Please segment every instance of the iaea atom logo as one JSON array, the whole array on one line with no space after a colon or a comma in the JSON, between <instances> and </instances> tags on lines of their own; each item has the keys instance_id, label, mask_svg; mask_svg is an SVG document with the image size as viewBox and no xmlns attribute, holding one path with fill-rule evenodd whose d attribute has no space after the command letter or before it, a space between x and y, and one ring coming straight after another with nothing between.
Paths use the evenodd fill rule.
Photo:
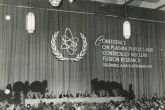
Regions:
<instances>
[{"instance_id":1,"label":"iaea atom logo","mask_svg":"<svg viewBox=\"0 0 165 110\"><path fill-rule=\"evenodd\" d=\"M73 58L67 58L62 55L58 50L56 44L56 40L59 35L59 30L58 32L54 32L56 33L52 36L51 42L51 46L53 54L60 60L64 60L67 61L69 60L74 61L78 61L83 58L83 57L86 53L87 48L87 44L86 37L85 38L84 34L80 33L81 38L83 43L82 46L82 48L79 54L75 55L77 56ZM66 50L67 52L70 56L74 55L77 50L77 46L79 41L78 37L74 37L70 29L68 28L66 28L65 33L62 37L62 41L61 48L62 50ZM66 34L67 30L71 35L71 37L68 37Z\"/></svg>"}]
</instances>

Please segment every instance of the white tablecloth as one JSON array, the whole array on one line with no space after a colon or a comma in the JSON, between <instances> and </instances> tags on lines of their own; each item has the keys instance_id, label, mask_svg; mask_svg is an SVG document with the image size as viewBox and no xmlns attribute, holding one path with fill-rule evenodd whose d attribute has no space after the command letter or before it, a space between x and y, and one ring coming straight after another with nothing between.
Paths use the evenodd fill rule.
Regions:
<instances>
[{"instance_id":1,"label":"white tablecloth","mask_svg":"<svg viewBox=\"0 0 165 110\"><path fill-rule=\"evenodd\" d=\"M40 103L42 100L42 104L44 102L48 103L53 102L55 104L65 102L73 102L71 103L78 102L89 102L90 103L95 102L100 103L104 102L108 102L112 100L115 101L122 101L126 99L123 97L110 97L108 98L72 98L66 99L68 98L56 99L25 99L25 106L27 106L27 104L35 105Z\"/></svg>"}]
</instances>

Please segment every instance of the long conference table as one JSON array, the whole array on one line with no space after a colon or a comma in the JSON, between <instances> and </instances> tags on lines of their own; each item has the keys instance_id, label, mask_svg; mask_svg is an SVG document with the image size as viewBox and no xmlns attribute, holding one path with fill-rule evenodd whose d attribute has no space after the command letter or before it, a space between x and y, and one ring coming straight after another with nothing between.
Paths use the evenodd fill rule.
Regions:
<instances>
[{"instance_id":1,"label":"long conference table","mask_svg":"<svg viewBox=\"0 0 165 110\"><path fill-rule=\"evenodd\" d=\"M43 103L44 102L48 103L53 102L55 104L65 102L73 102L71 103L78 102L86 102L91 103L96 102L97 103L108 102L112 100L115 101L123 101L126 99L123 97L110 97L108 98L68 98L54 99L25 99L25 106L27 106L27 104L35 105L40 103L41 101Z\"/></svg>"}]
</instances>

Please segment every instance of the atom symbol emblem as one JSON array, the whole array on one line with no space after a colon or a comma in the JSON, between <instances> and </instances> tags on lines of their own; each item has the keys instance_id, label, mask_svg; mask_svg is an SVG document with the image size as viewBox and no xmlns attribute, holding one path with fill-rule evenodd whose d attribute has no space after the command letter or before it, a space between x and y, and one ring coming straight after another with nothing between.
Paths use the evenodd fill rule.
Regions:
<instances>
[{"instance_id":1,"label":"atom symbol emblem","mask_svg":"<svg viewBox=\"0 0 165 110\"><path fill-rule=\"evenodd\" d=\"M53 53L56 57L57 58L62 61L70 61L68 60L73 61L78 61L83 58L83 57L86 53L87 48L87 44L86 37L85 38L84 34L80 33L80 34L82 41L82 47L80 52L73 58L69 58L65 57L59 52L57 47L56 45L56 41L59 34L59 31L58 31L53 34L55 35L52 35L51 44L52 51ZM68 52L68 54L73 55L76 50L77 52L77 44L79 40L77 37L73 37L71 30L68 28L66 28L65 33L65 35L62 36L62 43L61 47L62 49L66 49ZM71 35L71 38L70 38L67 36L66 36L66 32L69 31Z\"/></svg>"},{"instance_id":2,"label":"atom symbol emblem","mask_svg":"<svg viewBox=\"0 0 165 110\"><path fill-rule=\"evenodd\" d=\"M66 28L65 33L62 37L62 42L61 49L66 50L67 50L68 54L70 55L74 55L74 54L77 50L77 44L79 40L77 37L73 37L73 35L70 29L68 28ZM69 31L71 35L71 38L69 38L66 34L67 31Z\"/></svg>"}]
</instances>

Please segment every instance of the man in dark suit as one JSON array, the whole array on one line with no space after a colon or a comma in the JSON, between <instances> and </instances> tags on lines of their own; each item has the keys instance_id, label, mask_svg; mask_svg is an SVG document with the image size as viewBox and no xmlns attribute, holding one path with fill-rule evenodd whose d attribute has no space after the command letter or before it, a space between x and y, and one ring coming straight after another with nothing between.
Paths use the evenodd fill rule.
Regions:
<instances>
[{"instance_id":1,"label":"man in dark suit","mask_svg":"<svg viewBox=\"0 0 165 110\"><path fill-rule=\"evenodd\" d=\"M69 98L73 98L73 96L68 89L66 96L65 94L65 97Z\"/></svg>"},{"instance_id":2,"label":"man in dark suit","mask_svg":"<svg viewBox=\"0 0 165 110\"><path fill-rule=\"evenodd\" d=\"M65 97L65 93L63 91L59 96L59 98L64 98Z\"/></svg>"},{"instance_id":3,"label":"man in dark suit","mask_svg":"<svg viewBox=\"0 0 165 110\"><path fill-rule=\"evenodd\" d=\"M82 96L86 97L90 97L89 93L87 92L89 91L85 91L85 94Z\"/></svg>"},{"instance_id":4,"label":"man in dark suit","mask_svg":"<svg viewBox=\"0 0 165 110\"><path fill-rule=\"evenodd\" d=\"M102 91L99 91L98 97L99 96L100 97L104 97L105 96Z\"/></svg>"},{"instance_id":5,"label":"man in dark suit","mask_svg":"<svg viewBox=\"0 0 165 110\"><path fill-rule=\"evenodd\" d=\"M155 92L153 98L152 96L152 101L155 102L159 99L156 93Z\"/></svg>"},{"instance_id":6,"label":"man in dark suit","mask_svg":"<svg viewBox=\"0 0 165 110\"><path fill-rule=\"evenodd\" d=\"M163 92L163 96L162 99L165 100L165 92Z\"/></svg>"},{"instance_id":7,"label":"man in dark suit","mask_svg":"<svg viewBox=\"0 0 165 110\"><path fill-rule=\"evenodd\" d=\"M144 93L141 99L143 102L147 101L147 98Z\"/></svg>"},{"instance_id":8,"label":"man in dark suit","mask_svg":"<svg viewBox=\"0 0 165 110\"><path fill-rule=\"evenodd\" d=\"M82 98L82 96L83 96L81 91L79 91L76 95L77 98Z\"/></svg>"},{"instance_id":9,"label":"man in dark suit","mask_svg":"<svg viewBox=\"0 0 165 110\"><path fill-rule=\"evenodd\" d=\"M40 99L40 95L39 97L38 92L35 92L34 96L33 94L33 99Z\"/></svg>"}]
</instances>

